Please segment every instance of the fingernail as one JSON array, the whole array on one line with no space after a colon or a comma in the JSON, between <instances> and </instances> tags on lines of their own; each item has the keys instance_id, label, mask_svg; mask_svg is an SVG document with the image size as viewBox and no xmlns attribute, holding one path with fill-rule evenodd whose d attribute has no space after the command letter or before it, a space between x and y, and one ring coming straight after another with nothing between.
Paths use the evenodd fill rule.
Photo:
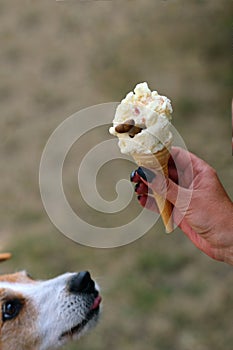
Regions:
<instances>
[{"instance_id":1,"label":"fingernail","mask_svg":"<svg viewBox=\"0 0 233 350\"><path fill-rule=\"evenodd\" d=\"M134 189L136 193L140 185L140 183L137 183L134 188Z\"/></svg>"},{"instance_id":2,"label":"fingernail","mask_svg":"<svg viewBox=\"0 0 233 350\"><path fill-rule=\"evenodd\" d=\"M156 176L156 174L150 170L146 168L143 167L139 167L137 170L138 175L146 181L150 183L151 183Z\"/></svg>"},{"instance_id":3,"label":"fingernail","mask_svg":"<svg viewBox=\"0 0 233 350\"><path fill-rule=\"evenodd\" d=\"M130 181L133 182L136 175L136 170L135 170L131 172L130 177Z\"/></svg>"},{"instance_id":4,"label":"fingernail","mask_svg":"<svg viewBox=\"0 0 233 350\"><path fill-rule=\"evenodd\" d=\"M132 172L130 176L130 181L135 183L139 183L137 182L141 181L140 176L138 175L136 170Z\"/></svg>"}]
</instances>

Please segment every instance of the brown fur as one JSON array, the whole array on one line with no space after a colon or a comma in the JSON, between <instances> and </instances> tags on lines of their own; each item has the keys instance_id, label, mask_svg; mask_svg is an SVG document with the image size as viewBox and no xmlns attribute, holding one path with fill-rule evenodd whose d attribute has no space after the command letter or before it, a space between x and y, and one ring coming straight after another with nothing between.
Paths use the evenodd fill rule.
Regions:
<instances>
[{"instance_id":1,"label":"brown fur","mask_svg":"<svg viewBox=\"0 0 233 350\"><path fill-rule=\"evenodd\" d=\"M38 339L28 339L28 334L35 334L35 332L33 331L28 332L28 330L34 328L36 316L37 316L35 308L31 305L30 301L24 299L23 296L18 293L16 293L10 289L1 288L0 291L0 350L19 350L35 349L36 350L39 345ZM3 322L2 317L2 307L3 303L14 298L18 298L22 301L23 307L20 313L15 319ZM21 272L8 275L4 275L0 276L0 281L5 282L3 281L14 283L14 282L33 283L32 279L26 274L27 273L23 271ZM20 338L25 340L29 347L25 347L25 344L18 344L17 349L15 347L17 336L17 334L20 334ZM8 253L0 254L0 262L9 259L12 255Z\"/></svg>"},{"instance_id":2,"label":"brown fur","mask_svg":"<svg viewBox=\"0 0 233 350\"><path fill-rule=\"evenodd\" d=\"M5 282L17 283L15 282L26 283L35 283L35 281L34 281L29 277L25 271L21 271L16 273L11 274L7 274L3 275L0 276L0 281L2 282L7 281Z\"/></svg>"},{"instance_id":3,"label":"brown fur","mask_svg":"<svg viewBox=\"0 0 233 350\"><path fill-rule=\"evenodd\" d=\"M15 347L17 336L17 334L20 334L20 339L24 339L26 344L30 344L28 349L36 349L39 345L37 340L33 339L28 339L28 335L36 333L28 330L34 328L36 316L36 310L32 306L29 301L24 300L22 296L19 294L7 289L0 289L0 304L2 305L5 301L13 298L17 298L22 301L23 307L19 315L15 319L3 322L2 319L2 309L0 312L0 317L1 321L0 322L1 327L0 332L0 340L1 338L0 347L1 350L16 350ZM28 350L23 344L18 344L17 350ZM27 312L27 315L24 314Z\"/></svg>"}]
</instances>

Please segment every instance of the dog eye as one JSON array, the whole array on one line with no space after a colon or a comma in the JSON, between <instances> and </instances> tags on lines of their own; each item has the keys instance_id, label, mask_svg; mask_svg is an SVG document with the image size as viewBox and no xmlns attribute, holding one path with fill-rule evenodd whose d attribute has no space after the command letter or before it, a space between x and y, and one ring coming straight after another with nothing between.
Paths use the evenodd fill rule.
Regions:
<instances>
[{"instance_id":1,"label":"dog eye","mask_svg":"<svg viewBox=\"0 0 233 350\"><path fill-rule=\"evenodd\" d=\"M16 317L19 313L22 307L22 302L18 299L13 299L15 300L11 300L4 303L2 307L2 317L3 321L11 320L12 319Z\"/></svg>"}]
</instances>

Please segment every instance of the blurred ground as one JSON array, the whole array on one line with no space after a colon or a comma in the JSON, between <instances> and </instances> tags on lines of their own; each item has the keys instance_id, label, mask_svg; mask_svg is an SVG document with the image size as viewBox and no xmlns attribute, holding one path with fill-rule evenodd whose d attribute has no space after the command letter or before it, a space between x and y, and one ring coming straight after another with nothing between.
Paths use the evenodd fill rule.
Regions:
<instances>
[{"instance_id":1,"label":"blurred ground","mask_svg":"<svg viewBox=\"0 0 233 350\"><path fill-rule=\"evenodd\" d=\"M38 184L38 171L41 154L49 135L65 118L84 107L105 102L117 101L138 82L147 80L151 87L172 98L174 110L174 124L184 139L188 148L202 157L216 168L223 183L229 194L233 196L232 183L233 173L231 149L231 121L230 117L232 74L230 57L231 21L232 2L227 0L157 1L153 0L105 1L34 1L0 0L0 28L1 42L0 65L1 76L0 85L1 180L0 187L1 251L9 250L15 255L13 260L0 266L2 272L27 268L35 278L48 278L66 271L90 269L103 288L104 310L101 323L96 330L77 344L68 345L65 349L96 350L110 349L146 350L205 350L232 349L233 338L232 327L233 291L232 268L223 264L212 261L194 248L178 229L172 236L164 236L162 224L158 224L140 240L128 246L111 250L97 250L77 245L61 235L50 222L42 206ZM77 201L75 190L71 188L75 180L68 179L70 201ZM66 174L72 174L72 166L68 164ZM137 203L132 203L132 210L138 211Z\"/></svg>"}]
</instances>

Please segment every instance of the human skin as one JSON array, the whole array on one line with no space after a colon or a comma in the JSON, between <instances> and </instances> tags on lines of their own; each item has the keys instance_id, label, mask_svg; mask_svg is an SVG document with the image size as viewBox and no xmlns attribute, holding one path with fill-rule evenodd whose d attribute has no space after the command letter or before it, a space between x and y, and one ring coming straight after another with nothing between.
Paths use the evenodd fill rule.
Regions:
<instances>
[{"instance_id":1,"label":"human skin","mask_svg":"<svg viewBox=\"0 0 233 350\"><path fill-rule=\"evenodd\" d=\"M233 99L232 101L232 156L233 154Z\"/></svg>"},{"instance_id":2,"label":"human skin","mask_svg":"<svg viewBox=\"0 0 233 350\"><path fill-rule=\"evenodd\" d=\"M193 154L185 150L178 147L172 147L169 163L169 178L167 179L160 173L154 173L152 169L139 168L131 174L131 181L136 183L135 190L140 204L150 210L158 212L157 205L152 195L152 190L158 193L169 200L174 205L173 214L173 220L193 243L198 248L213 259L233 265L233 203L227 194L220 181L215 170L207 163Z\"/></svg>"}]
</instances>

